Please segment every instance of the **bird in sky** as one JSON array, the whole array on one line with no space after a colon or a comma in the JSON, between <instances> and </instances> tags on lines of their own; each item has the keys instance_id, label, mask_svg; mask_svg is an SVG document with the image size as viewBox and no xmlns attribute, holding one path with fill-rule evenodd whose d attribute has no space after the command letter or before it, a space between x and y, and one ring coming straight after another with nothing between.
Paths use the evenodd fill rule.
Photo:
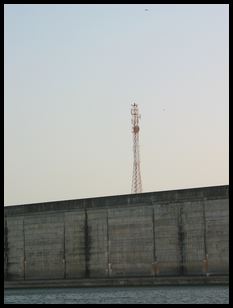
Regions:
<instances>
[{"instance_id":1,"label":"bird in sky","mask_svg":"<svg viewBox=\"0 0 233 308\"><path fill-rule=\"evenodd\" d=\"M145 9L145 11L148 11L148 9Z\"/></svg>"}]
</instances>

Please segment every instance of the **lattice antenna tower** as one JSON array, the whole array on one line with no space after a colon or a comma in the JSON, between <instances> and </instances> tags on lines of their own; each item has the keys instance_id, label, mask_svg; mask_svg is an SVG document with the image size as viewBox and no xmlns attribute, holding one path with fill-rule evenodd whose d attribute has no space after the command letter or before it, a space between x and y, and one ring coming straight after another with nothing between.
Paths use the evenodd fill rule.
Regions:
<instances>
[{"instance_id":1,"label":"lattice antenna tower","mask_svg":"<svg viewBox=\"0 0 233 308\"><path fill-rule=\"evenodd\" d=\"M142 191L142 185L140 169L140 165L139 144L139 118L140 120L141 116L139 113L138 105L134 103L134 104L131 105L131 114L132 116L131 121L132 125L133 143L133 159L134 157L133 166L133 173L132 180L131 193L141 193Z\"/></svg>"}]
</instances>

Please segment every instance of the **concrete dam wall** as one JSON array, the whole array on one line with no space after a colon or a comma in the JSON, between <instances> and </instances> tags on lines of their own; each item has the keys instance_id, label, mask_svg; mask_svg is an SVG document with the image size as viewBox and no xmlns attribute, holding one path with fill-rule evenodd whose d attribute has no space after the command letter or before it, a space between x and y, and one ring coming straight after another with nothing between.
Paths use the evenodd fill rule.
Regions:
<instances>
[{"instance_id":1,"label":"concrete dam wall","mask_svg":"<svg viewBox=\"0 0 233 308\"><path fill-rule=\"evenodd\" d=\"M40 281L76 281L102 279L114 281L126 278L131 280L146 277L150 278L154 281L163 277L195 277L228 275L229 249L228 245L229 203L229 186L209 187L126 195L51 202L16 206L4 207L4 274L5 282L15 282L19 285L27 282Z\"/></svg>"}]
</instances>

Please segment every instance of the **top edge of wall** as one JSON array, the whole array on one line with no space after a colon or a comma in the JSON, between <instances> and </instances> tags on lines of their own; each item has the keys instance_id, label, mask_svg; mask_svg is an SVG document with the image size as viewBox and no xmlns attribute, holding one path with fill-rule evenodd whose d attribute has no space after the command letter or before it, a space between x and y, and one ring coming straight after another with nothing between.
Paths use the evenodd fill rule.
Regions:
<instances>
[{"instance_id":1,"label":"top edge of wall","mask_svg":"<svg viewBox=\"0 0 233 308\"><path fill-rule=\"evenodd\" d=\"M40 212L49 211L79 209L98 208L115 206L120 205L128 206L136 204L142 204L149 205L159 203L186 201L199 200L203 200L225 198L229 198L229 185L223 185L219 186L211 186L207 187L191 188L175 190L170 190L153 192L149 192L137 194L133 194L119 195L99 197L80 199L75 199L58 201L54 201L39 203L27 204L11 206L4 206L4 212L5 216L14 216Z\"/></svg>"}]
</instances>

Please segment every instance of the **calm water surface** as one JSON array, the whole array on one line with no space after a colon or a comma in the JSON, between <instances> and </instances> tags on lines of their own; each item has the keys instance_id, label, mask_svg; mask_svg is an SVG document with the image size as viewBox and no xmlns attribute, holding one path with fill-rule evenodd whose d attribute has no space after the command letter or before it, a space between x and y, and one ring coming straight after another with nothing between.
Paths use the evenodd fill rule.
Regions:
<instances>
[{"instance_id":1,"label":"calm water surface","mask_svg":"<svg viewBox=\"0 0 233 308\"><path fill-rule=\"evenodd\" d=\"M156 286L154 287L144 287L98 288L63 288L17 289L5 290L4 295L4 304L229 304L229 290L228 286L182 286L160 287Z\"/></svg>"}]
</instances>

